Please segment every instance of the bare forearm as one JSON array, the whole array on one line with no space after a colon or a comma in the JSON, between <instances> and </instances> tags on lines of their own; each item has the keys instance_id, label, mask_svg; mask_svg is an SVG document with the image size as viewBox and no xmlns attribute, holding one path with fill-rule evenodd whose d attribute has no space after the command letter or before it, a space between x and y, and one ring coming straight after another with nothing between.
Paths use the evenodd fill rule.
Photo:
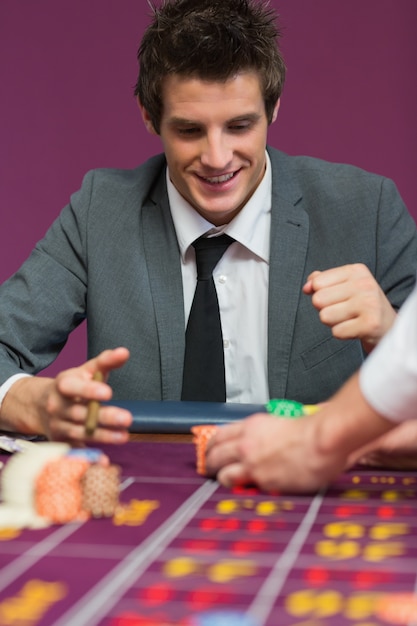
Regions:
<instances>
[{"instance_id":1,"label":"bare forearm","mask_svg":"<svg viewBox=\"0 0 417 626\"><path fill-rule=\"evenodd\" d=\"M375 411L362 394L359 383L359 375L355 374L316 415L317 421L317 444L320 451L325 455L335 450L339 451L342 455L347 455L381 436L397 425Z\"/></svg>"}]
</instances>

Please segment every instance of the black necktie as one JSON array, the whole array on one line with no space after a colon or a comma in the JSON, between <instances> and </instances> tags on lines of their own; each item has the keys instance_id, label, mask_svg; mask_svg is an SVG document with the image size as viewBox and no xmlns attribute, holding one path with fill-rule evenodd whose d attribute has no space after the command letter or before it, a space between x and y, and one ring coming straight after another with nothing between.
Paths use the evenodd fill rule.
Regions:
<instances>
[{"instance_id":1,"label":"black necktie","mask_svg":"<svg viewBox=\"0 0 417 626\"><path fill-rule=\"evenodd\" d=\"M197 284L186 330L186 342L182 394L182 400L225 402L226 398L224 360L223 342L220 317L217 294L212 274L215 267L225 251L234 240L226 234L211 238L201 237L193 243L196 255L197 277Z\"/></svg>"}]
</instances>

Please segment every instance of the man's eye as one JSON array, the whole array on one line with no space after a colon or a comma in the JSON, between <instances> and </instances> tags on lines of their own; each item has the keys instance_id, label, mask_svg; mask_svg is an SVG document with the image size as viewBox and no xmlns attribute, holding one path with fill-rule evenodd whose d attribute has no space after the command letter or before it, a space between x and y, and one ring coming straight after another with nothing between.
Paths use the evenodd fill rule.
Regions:
<instances>
[{"instance_id":1,"label":"man's eye","mask_svg":"<svg viewBox=\"0 0 417 626\"><path fill-rule=\"evenodd\" d=\"M243 132L249 129L250 128L250 124L246 123L238 123L229 126L229 129L234 132Z\"/></svg>"},{"instance_id":2,"label":"man's eye","mask_svg":"<svg viewBox=\"0 0 417 626\"><path fill-rule=\"evenodd\" d=\"M178 130L179 135L190 136L196 135L200 132L198 128L196 127L190 127L188 128L179 128Z\"/></svg>"}]
</instances>

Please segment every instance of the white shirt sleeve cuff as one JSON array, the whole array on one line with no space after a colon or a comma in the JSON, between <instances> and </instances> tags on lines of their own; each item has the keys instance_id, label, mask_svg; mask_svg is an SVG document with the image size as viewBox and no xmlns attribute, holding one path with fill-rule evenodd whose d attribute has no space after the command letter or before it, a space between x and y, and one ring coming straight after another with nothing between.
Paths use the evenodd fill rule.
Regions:
<instances>
[{"instance_id":1,"label":"white shirt sleeve cuff","mask_svg":"<svg viewBox=\"0 0 417 626\"><path fill-rule=\"evenodd\" d=\"M30 377L30 375L25 373L20 373L12 376L8 379L6 381L3 385L0 386L0 410L2 405L5 396L15 382L20 379L26 377Z\"/></svg>"}]
</instances>

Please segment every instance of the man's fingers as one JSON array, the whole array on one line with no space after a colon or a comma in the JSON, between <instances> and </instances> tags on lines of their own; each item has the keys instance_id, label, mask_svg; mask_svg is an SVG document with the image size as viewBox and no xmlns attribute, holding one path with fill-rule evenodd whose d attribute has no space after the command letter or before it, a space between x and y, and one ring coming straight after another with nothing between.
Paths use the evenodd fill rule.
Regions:
<instances>
[{"instance_id":1,"label":"man's fingers","mask_svg":"<svg viewBox=\"0 0 417 626\"><path fill-rule=\"evenodd\" d=\"M314 281L315 277L319 275L321 272L317 270L311 273L308 277L302 289L304 294L311 295L314 291Z\"/></svg>"},{"instance_id":2,"label":"man's fingers","mask_svg":"<svg viewBox=\"0 0 417 626\"><path fill-rule=\"evenodd\" d=\"M305 286L309 285L309 289L308 293L312 293L346 283L351 282L357 283L359 281L364 283L363 289L366 289L370 282L375 280L368 268L363 264L358 263L356 264L349 264L328 269L321 271L313 271L308 277ZM306 289L303 289L304 293L307 293Z\"/></svg>"},{"instance_id":3,"label":"man's fingers","mask_svg":"<svg viewBox=\"0 0 417 626\"><path fill-rule=\"evenodd\" d=\"M112 350L105 350L97 356L83 364L82 366L65 371L58 375L56 380L59 393L68 398L72 398L87 401L91 400L104 401L110 400L112 396L112 390L104 381L102 382L93 380L95 372L102 372L104 379L106 379L110 371L121 367L126 363L129 358L129 350L123 347L119 347Z\"/></svg>"},{"instance_id":4,"label":"man's fingers","mask_svg":"<svg viewBox=\"0 0 417 626\"><path fill-rule=\"evenodd\" d=\"M103 382L95 381L89 376L80 376L79 370L68 370L58 375L56 381L58 394L69 400L77 402L86 402L90 400L106 401L111 399L112 393L110 386Z\"/></svg>"},{"instance_id":5,"label":"man's fingers","mask_svg":"<svg viewBox=\"0 0 417 626\"><path fill-rule=\"evenodd\" d=\"M91 379L97 371L100 371L103 375L104 380L107 380L109 374L112 370L121 368L128 360L130 356L129 350L124 347L117 347L119 348L105 350L95 357L86 362L79 368Z\"/></svg>"},{"instance_id":6,"label":"man's fingers","mask_svg":"<svg viewBox=\"0 0 417 626\"><path fill-rule=\"evenodd\" d=\"M323 289L352 280L355 276L363 274L365 270L369 272L366 267L359 264L352 264L350 265L345 265L332 268L326 270L313 272L309 277L313 284L315 290Z\"/></svg>"},{"instance_id":7,"label":"man's fingers","mask_svg":"<svg viewBox=\"0 0 417 626\"><path fill-rule=\"evenodd\" d=\"M207 451L218 445L238 439L241 435L243 431L243 421L237 421L218 428L213 436L208 442L207 447Z\"/></svg>"},{"instance_id":8,"label":"man's fingers","mask_svg":"<svg viewBox=\"0 0 417 626\"><path fill-rule=\"evenodd\" d=\"M124 409L114 406L107 406L99 408L97 426L93 434L86 439L90 440L111 443L120 443L128 440L129 435L128 430L132 422L132 416L130 412ZM74 442L83 442L86 438L85 425L88 410L87 405L81 404L74 404L68 408L65 417L61 415L59 418L52 418L50 424L52 436L56 440L70 440Z\"/></svg>"},{"instance_id":9,"label":"man's fingers","mask_svg":"<svg viewBox=\"0 0 417 626\"><path fill-rule=\"evenodd\" d=\"M86 369L92 373L97 370L101 370L104 374L108 374L111 370L120 368L128 361L130 354L128 349L124 347L119 347L114 349L101 352L98 356L88 361L85 365Z\"/></svg>"},{"instance_id":10,"label":"man's fingers","mask_svg":"<svg viewBox=\"0 0 417 626\"><path fill-rule=\"evenodd\" d=\"M217 480L224 486L228 488L235 486L241 486L249 484L251 482L250 477L242 463L237 462L231 464L224 467L218 472L217 476Z\"/></svg>"},{"instance_id":11,"label":"man's fingers","mask_svg":"<svg viewBox=\"0 0 417 626\"><path fill-rule=\"evenodd\" d=\"M132 422L132 414L125 409L120 408L116 406L109 406L107 407L101 407L99 414L99 424L103 427L121 429L127 429L131 426Z\"/></svg>"},{"instance_id":12,"label":"man's fingers","mask_svg":"<svg viewBox=\"0 0 417 626\"><path fill-rule=\"evenodd\" d=\"M216 474L220 468L235 462L239 459L239 457L236 440L230 440L213 445L206 453L206 467L208 475L216 475Z\"/></svg>"}]
</instances>

